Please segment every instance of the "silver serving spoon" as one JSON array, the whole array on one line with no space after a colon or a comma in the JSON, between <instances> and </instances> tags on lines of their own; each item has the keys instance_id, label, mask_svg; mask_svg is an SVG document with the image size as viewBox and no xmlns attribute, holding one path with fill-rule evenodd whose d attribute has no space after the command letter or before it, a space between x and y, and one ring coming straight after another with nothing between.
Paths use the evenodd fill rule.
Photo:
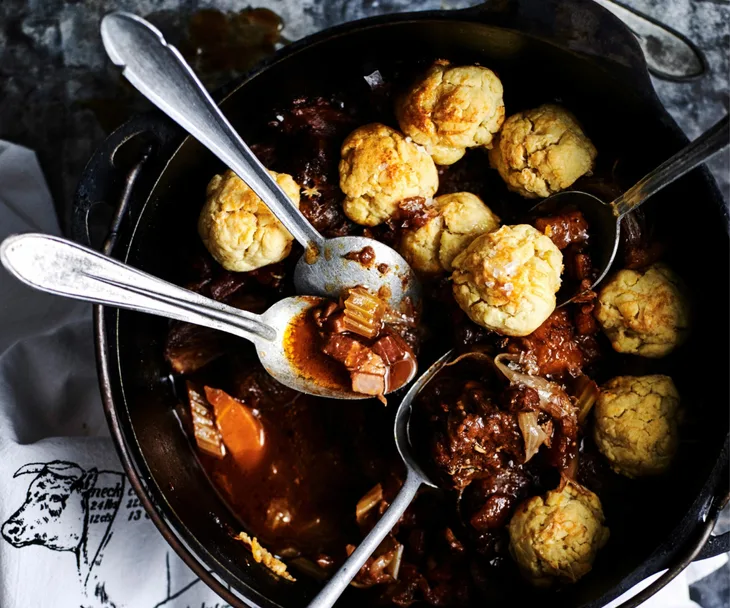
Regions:
<instances>
[{"instance_id":1,"label":"silver serving spoon","mask_svg":"<svg viewBox=\"0 0 730 608\"><path fill-rule=\"evenodd\" d=\"M233 128L175 47L168 45L159 30L141 18L129 13L115 12L104 17L101 24L101 35L106 51L114 64L124 67L123 74L142 94L207 148L236 173L263 201L297 241L306 249L295 269L294 281L298 293L337 298L344 288L362 286L379 293L395 311L405 312L406 298L415 306L420 300L420 285L408 263L393 249L373 239L351 236L326 239L316 230L283 191ZM366 266L358 261L346 259L348 253L360 252L367 247L373 248L374 261Z\"/></svg>"},{"instance_id":2,"label":"silver serving spoon","mask_svg":"<svg viewBox=\"0 0 730 608\"><path fill-rule=\"evenodd\" d=\"M438 487L435 481L429 478L419 465L413 452L410 437L410 421L413 400L428 383L454 356L454 351L450 350L440 358L413 383L402 400L396 413L394 425L395 444L407 470L406 477L400 490L388 508L374 527L312 601L308 604L308 608L328 608L332 607L364 564L399 520L413 500L419 488L424 484L434 488Z\"/></svg>"},{"instance_id":3,"label":"silver serving spoon","mask_svg":"<svg viewBox=\"0 0 730 608\"><path fill-rule=\"evenodd\" d=\"M286 347L287 330L306 310L327 300L312 296L300 296L285 298L260 315L237 309L167 282L63 238L40 234L31 233L8 237L0 245L0 260L7 270L22 282L36 289L76 299L138 311L196 324L227 332L251 341L255 346L260 360L267 372L284 385L301 392L317 396L340 399L363 399L369 396L352 392L348 386L325 385L299 371L288 355Z\"/></svg>"},{"instance_id":4,"label":"silver serving spoon","mask_svg":"<svg viewBox=\"0 0 730 608\"><path fill-rule=\"evenodd\" d=\"M653 195L694 168L703 163L730 143L730 134L728 116L724 116L718 123L651 172L612 202L605 203L595 196L581 191L564 191L551 196L533 207L530 212L530 216L544 216L558 213L567 208L575 208L582 213L590 225L591 253L594 266L601 271L591 287L592 290L605 278L616 256L619 244L621 219L630 212L636 209ZM559 305L565 304L578 294L565 294L559 298Z\"/></svg>"}]
</instances>

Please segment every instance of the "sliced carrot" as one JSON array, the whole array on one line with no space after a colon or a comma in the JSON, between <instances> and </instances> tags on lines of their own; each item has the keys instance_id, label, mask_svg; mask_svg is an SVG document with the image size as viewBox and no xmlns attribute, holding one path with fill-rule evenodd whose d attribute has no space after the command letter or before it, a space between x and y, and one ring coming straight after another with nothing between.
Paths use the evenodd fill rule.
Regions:
<instances>
[{"instance_id":1,"label":"sliced carrot","mask_svg":"<svg viewBox=\"0 0 730 608\"><path fill-rule=\"evenodd\" d=\"M212 388L205 386L206 399L213 405L217 426L222 436L224 444L238 465L245 470L250 470L256 467L261 461L264 455L265 439L264 427L259 418L255 416L251 409L241 402L219 389Z\"/></svg>"}]
</instances>

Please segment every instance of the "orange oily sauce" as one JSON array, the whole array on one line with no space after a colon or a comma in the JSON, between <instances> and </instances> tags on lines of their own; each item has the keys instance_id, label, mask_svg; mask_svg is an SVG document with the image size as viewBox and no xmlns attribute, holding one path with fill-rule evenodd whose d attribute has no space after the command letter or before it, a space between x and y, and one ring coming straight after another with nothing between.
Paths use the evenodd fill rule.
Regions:
<instances>
[{"instance_id":1,"label":"orange oily sauce","mask_svg":"<svg viewBox=\"0 0 730 608\"><path fill-rule=\"evenodd\" d=\"M226 447L238 466L245 470L251 470L260 464L265 452L265 435L262 423L247 406L221 390L205 386L206 399L214 406L216 423Z\"/></svg>"},{"instance_id":2,"label":"orange oily sauce","mask_svg":"<svg viewBox=\"0 0 730 608\"><path fill-rule=\"evenodd\" d=\"M294 318L286 330L283 343L286 356L301 377L315 382L321 386L334 389L342 389L351 390L351 382L349 374L344 367L323 353L320 349L320 338L309 310L305 310Z\"/></svg>"}]
</instances>

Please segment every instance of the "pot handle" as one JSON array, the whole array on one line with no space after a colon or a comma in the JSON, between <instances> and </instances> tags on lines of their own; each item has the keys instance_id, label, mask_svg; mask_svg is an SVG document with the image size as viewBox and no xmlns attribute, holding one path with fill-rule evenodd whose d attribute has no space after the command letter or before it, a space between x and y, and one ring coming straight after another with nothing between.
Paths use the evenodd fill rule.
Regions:
<instances>
[{"instance_id":1,"label":"pot handle","mask_svg":"<svg viewBox=\"0 0 730 608\"><path fill-rule=\"evenodd\" d=\"M726 489L724 495L714 496L703 510L705 516L694 532L694 537L676 562L670 565L666 571L653 582L638 593L615 608L636 608L660 591L682 572L692 561L713 557L729 550L730 533L726 533L716 536L711 535L720 514L730 498L730 492Z\"/></svg>"},{"instance_id":2,"label":"pot handle","mask_svg":"<svg viewBox=\"0 0 730 608\"><path fill-rule=\"evenodd\" d=\"M695 558L695 560L701 560L706 559L730 552L730 531L729 531L722 534L711 536L707 541Z\"/></svg>"},{"instance_id":3,"label":"pot handle","mask_svg":"<svg viewBox=\"0 0 730 608\"><path fill-rule=\"evenodd\" d=\"M486 0L480 4L462 10L464 14L489 24L522 32L547 41L555 46L592 57L599 63L619 64L630 71L622 77L627 82L627 86L651 87L644 55L637 39L625 23L612 13L592 0Z\"/></svg>"},{"instance_id":4,"label":"pot handle","mask_svg":"<svg viewBox=\"0 0 730 608\"><path fill-rule=\"evenodd\" d=\"M114 131L96 150L84 169L75 194L69 228L70 237L79 244L109 253L127 216L127 211L134 200L133 193L136 184L142 179L143 167L161 162L167 152L181 140L180 132L170 123L153 114L134 117Z\"/></svg>"},{"instance_id":5,"label":"pot handle","mask_svg":"<svg viewBox=\"0 0 730 608\"><path fill-rule=\"evenodd\" d=\"M681 83L694 81L704 76L708 70L707 59L701 50L683 34L645 14L615 0L593 0L615 15L626 24L638 40L643 51L650 73L657 78L668 81Z\"/></svg>"}]
</instances>

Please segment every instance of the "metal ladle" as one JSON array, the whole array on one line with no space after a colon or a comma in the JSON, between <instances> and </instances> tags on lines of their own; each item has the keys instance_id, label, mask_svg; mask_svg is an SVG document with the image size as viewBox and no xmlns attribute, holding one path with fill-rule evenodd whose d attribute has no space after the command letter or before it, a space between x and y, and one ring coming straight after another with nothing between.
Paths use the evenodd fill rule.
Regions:
<instances>
[{"instance_id":1,"label":"metal ladle","mask_svg":"<svg viewBox=\"0 0 730 608\"><path fill-rule=\"evenodd\" d=\"M406 297L416 306L420 300L420 285L408 263L393 249L373 239L353 236L325 239L310 223L274 180L227 120L176 48L168 44L159 30L136 15L116 11L104 17L101 24L101 36L108 55L115 64L124 67L123 76L149 100L207 148L236 173L261 199L306 251L296 266L294 281L298 293L338 298L344 288L362 286L381 295L395 311L404 312L402 305ZM346 259L346 254L359 252L367 247L373 248L374 260L366 266L356 260Z\"/></svg>"},{"instance_id":2,"label":"metal ladle","mask_svg":"<svg viewBox=\"0 0 730 608\"><path fill-rule=\"evenodd\" d=\"M254 343L259 358L266 371L283 384L295 390L317 396L340 399L362 399L370 396L351 391L349 387L322 384L298 371L288 355L285 345L287 330L306 310L327 300L312 296L300 296L285 298L260 315L238 309L177 286L60 237L31 233L8 237L0 245L0 260L7 270L22 282L39 290L76 299L148 313L221 330L246 339Z\"/></svg>"},{"instance_id":3,"label":"metal ladle","mask_svg":"<svg viewBox=\"0 0 730 608\"><path fill-rule=\"evenodd\" d=\"M434 488L439 487L420 467L413 452L410 437L410 422L413 400L428 383L454 356L454 351L450 350L429 367L411 386L401 402L395 416L394 433L396 446L407 470L406 477L400 490L388 508L377 523L359 545L317 595L309 604L307 608L328 608L332 607L364 564L399 520L413 500L419 488L424 484Z\"/></svg>"},{"instance_id":4,"label":"metal ladle","mask_svg":"<svg viewBox=\"0 0 730 608\"><path fill-rule=\"evenodd\" d=\"M575 208L583 214L589 225L592 260L595 266L600 272L590 289L594 289L607 274L616 256L620 240L620 225L623 217L640 206L653 195L694 168L703 163L730 143L729 116L725 116L722 120L647 175L612 202L605 203L595 196L581 191L564 191L551 196L533 207L530 212L531 217L536 217L557 214L569 208ZM559 305L566 303L579 294L565 294L560 298Z\"/></svg>"}]
</instances>

